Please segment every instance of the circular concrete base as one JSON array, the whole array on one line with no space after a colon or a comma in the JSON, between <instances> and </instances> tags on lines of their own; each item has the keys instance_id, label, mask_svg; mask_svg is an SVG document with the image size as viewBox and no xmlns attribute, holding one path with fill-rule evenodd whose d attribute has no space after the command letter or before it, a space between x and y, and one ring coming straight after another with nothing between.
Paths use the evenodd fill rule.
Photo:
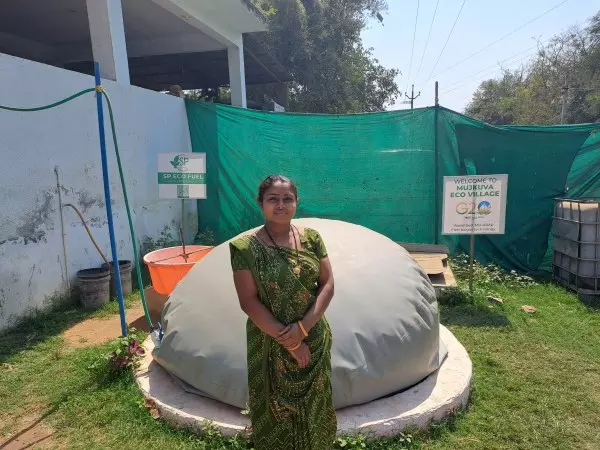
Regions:
<instances>
[{"instance_id":1,"label":"circular concrete base","mask_svg":"<svg viewBox=\"0 0 600 450\"><path fill-rule=\"evenodd\" d=\"M447 328L440 326L441 341L447 346L448 354L440 369L432 374L419 384L403 392L387 398L376 400L366 404L344 408L337 411L338 427L338 435L358 433L371 437L395 435L407 427L426 428L432 421L442 419L457 409L466 406L469 397L472 372L472 365L466 350ZM186 392L180 386L152 357L153 343L149 337L144 344L146 354L136 375L136 380L145 398L154 400L163 420L176 427L184 427L201 432L208 422L226 435L242 433L250 426L250 419L238 409L226 404Z\"/></svg>"}]
</instances>

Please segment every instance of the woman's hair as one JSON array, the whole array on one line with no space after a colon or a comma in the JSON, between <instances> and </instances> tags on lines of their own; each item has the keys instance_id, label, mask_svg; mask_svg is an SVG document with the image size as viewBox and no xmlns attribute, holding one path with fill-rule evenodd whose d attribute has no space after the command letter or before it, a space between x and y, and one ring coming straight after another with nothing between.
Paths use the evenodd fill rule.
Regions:
<instances>
[{"instance_id":1,"label":"woman's hair","mask_svg":"<svg viewBox=\"0 0 600 450\"><path fill-rule=\"evenodd\" d=\"M295 184L292 180L285 176L281 175L270 175L260 184L258 192L258 199L259 203L263 202L265 193L271 186L277 182L280 182L285 184L289 184L291 189L295 196L297 201L298 195L297 188Z\"/></svg>"}]
</instances>

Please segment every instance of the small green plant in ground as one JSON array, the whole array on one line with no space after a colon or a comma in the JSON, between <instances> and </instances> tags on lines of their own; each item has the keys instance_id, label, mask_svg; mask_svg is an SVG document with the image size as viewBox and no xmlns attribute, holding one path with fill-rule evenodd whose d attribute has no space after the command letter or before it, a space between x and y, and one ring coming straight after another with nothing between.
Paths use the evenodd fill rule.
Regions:
<instances>
[{"instance_id":1,"label":"small green plant in ground","mask_svg":"<svg viewBox=\"0 0 600 450\"><path fill-rule=\"evenodd\" d=\"M470 293L466 290L460 287L451 287L443 290L440 295L438 299L438 303L449 306L467 305L475 303L475 297Z\"/></svg>"},{"instance_id":2,"label":"small green plant in ground","mask_svg":"<svg viewBox=\"0 0 600 450\"><path fill-rule=\"evenodd\" d=\"M514 270L510 271L506 271L496 265L492 264L483 265L474 260L474 279L479 286L484 287L491 287L492 285L501 284L509 288L520 288L537 285L536 280L529 276L521 274ZM470 256L465 254L460 254L450 259L450 265L456 277L463 280L468 280L470 276Z\"/></svg>"},{"instance_id":3,"label":"small green plant in ground","mask_svg":"<svg viewBox=\"0 0 600 450\"><path fill-rule=\"evenodd\" d=\"M506 271L498 266L493 264L484 265L474 260L473 269L473 293L468 292L464 289L470 278L470 259L469 255L463 254L454 256L450 260L450 265L454 274L459 282L459 290L454 292L454 298L448 299L450 302L458 300L457 296L459 292L463 292L465 297L464 300L469 300L468 296L490 296L497 297L500 295L497 288L500 286L511 289L517 289L535 286L539 284L534 278L516 271Z\"/></svg>"},{"instance_id":4,"label":"small green plant in ground","mask_svg":"<svg viewBox=\"0 0 600 450\"><path fill-rule=\"evenodd\" d=\"M118 337L112 345L112 351L105 355L101 360L107 362L107 368L109 373L116 376L120 375L126 371L133 371L138 367L140 358L145 354L145 350L140 344L140 338L135 328L128 329L128 337ZM89 368L96 369L103 365L98 361Z\"/></svg>"},{"instance_id":5,"label":"small green plant in ground","mask_svg":"<svg viewBox=\"0 0 600 450\"><path fill-rule=\"evenodd\" d=\"M362 449L375 450L408 450L420 448L420 445L410 433L401 432L392 438L369 439L360 434L354 435L350 435L336 438L333 449L356 450Z\"/></svg>"},{"instance_id":6,"label":"small green plant in ground","mask_svg":"<svg viewBox=\"0 0 600 450\"><path fill-rule=\"evenodd\" d=\"M334 445L334 449L341 449L350 450L363 449L367 448L366 440L362 435L358 435L356 436L346 436L337 438Z\"/></svg>"}]
</instances>

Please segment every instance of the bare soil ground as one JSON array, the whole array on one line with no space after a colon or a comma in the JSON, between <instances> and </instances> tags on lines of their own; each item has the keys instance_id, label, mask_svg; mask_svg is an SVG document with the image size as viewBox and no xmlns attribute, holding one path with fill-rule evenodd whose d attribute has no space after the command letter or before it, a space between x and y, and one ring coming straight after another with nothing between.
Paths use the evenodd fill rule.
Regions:
<instances>
[{"instance_id":1,"label":"bare soil ground","mask_svg":"<svg viewBox=\"0 0 600 450\"><path fill-rule=\"evenodd\" d=\"M104 343L121 335L121 326L119 314L105 318L94 318L86 320L75 325L64 332L63 335L67 343L69 348L79 348L91 346ZM126 319L129 326L141 330L149 330L144 318L144 313L141 305L138 305L126 311ZM152 317L153 321L156 321L157 317Z\"/></svg>"},{"instance_id":2,"label":"bare soil ground","mask_svg":"<svg viewBox=\"0 0 600 450\"><path fill-rule=\"evenodd\" d=\"M5 421L0 419L0 431L7 426L18 431L10 433L7 437L0 433L0 448L3 450L44 449L54 449L62 447L54 438L54 430L43 422L45 414L43 414L44 406L31 406L25 414L20 417L10 419L16 424L1 423Z\"/></svg>"}]
</instances>

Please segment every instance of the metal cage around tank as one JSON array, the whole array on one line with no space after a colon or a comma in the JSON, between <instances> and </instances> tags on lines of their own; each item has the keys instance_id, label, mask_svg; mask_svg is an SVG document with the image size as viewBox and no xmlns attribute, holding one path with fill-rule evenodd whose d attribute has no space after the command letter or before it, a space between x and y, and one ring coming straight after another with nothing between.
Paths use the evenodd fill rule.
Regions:
<instances>
[{"instance_id":1,"label":"metal cage around tank","mask_svg":"<svg viewBox=\"0 0 600 450\"><path fill-rule=\"evenodd\" d=\"M600 198L583 198L579 199L555 198L553 221L553 277L556 281L581 295L600 296Z\"/></svg>"}]
</instances>

